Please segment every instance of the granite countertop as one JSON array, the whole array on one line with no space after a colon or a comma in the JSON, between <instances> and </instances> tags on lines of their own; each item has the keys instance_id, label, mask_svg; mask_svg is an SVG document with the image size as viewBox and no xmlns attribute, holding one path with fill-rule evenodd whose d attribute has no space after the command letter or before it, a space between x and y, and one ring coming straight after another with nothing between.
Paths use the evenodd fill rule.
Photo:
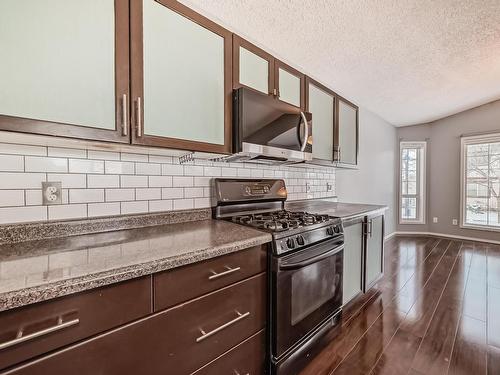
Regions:
<instances>
[{"instance_id":1,"label":"granite countertop","mask_svg":"<svg viewBox=\"0 0 500 375\"><path fill-rule=\"evenodd\" d=\"M272 239L269 234L225 221L209 219L205 220L105 232L14 243L7 243L0 245L0 311L6 310L146 275L211 258L268 242Z\"/></svg>"},{"instance_id":2,"label":"granite countertop","mask_svg":"<svg viewBox=\"0 0 500 375\"><path fill-rule=\"evenodd\" d=\"M384 205L363 204L345 203L335 202L327 200L315 199L314 200L298 201L286 203L286 208L292 210L297 210L306 211L311 213L326 214L342 218L344 220L369 213L388 209L388 207Z\"/></svg>"}]
</instances>

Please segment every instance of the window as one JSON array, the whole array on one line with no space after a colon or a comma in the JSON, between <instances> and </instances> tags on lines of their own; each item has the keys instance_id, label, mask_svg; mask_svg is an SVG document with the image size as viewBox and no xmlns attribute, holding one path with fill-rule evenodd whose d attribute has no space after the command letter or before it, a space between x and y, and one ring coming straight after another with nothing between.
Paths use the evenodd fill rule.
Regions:
<instances>
[{"instance_id":1,"label":"window","mask_svg":"<svg viewBox=\"0 0 500 375\"><path fill-rule=\"evenodd\" d=\"M494 134L486 136L482 136L462 137L462 150L461 165L462 175L461 198L461 225L465 228L470 228L500 231L500 134Z\"/></svg>"},{"instance_id":2,"label":"window","mask_svg":"<svg viewBox=\"0 0 500 375\"><path fill-rule=\"evenodd\" d=\"M426 142L400 142L400 192L399 196L400 216L399 220L401 224L425 224L425 172Z\"/></svg>"}]
</instances>

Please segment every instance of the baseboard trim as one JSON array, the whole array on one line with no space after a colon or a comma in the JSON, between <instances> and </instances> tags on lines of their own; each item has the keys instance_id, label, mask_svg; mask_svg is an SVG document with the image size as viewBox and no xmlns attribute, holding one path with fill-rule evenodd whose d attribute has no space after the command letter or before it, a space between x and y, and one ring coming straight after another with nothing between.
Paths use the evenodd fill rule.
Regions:
<instances>
[{"instance_id":1,"label":"baseboard trim","mask_svg":"<svg viewBox=\"0 0 500 375\"><path fill-rule=\"evenodd\" d=\"M390 235L386 237L386 240L394 236L414 235L439 237L457 239L474 241L481 242L497 244L500 244L500 241L491 240L482 238L470 237L460 236L448 234L431 232L413 232L397 231L399 232L394 232Z\"/></svg>"}]
</instances>

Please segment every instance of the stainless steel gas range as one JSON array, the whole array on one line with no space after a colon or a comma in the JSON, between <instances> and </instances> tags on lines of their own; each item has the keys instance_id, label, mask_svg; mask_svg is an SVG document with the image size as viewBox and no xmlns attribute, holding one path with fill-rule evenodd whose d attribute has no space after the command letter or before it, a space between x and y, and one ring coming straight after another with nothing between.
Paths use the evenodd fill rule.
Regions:
<instances>
[{"instance_id":1,"label":"stainless steel gas range","mask_svg":"<svg viewBox=\"0 0 500 375\"><path fill-rule=\"evenodd\" d=\"M217 204L214 210L214 218L229 220L239 224L251 226L271 233L273 238L268 253L269 287L269 338L268 342L269 370L272 374L297 374L308 362L313 354L318 350L324 336L328 333L330 337L334 336L341 319L344 238L341 220L331 216L289 211L284 209L287 193L284 181L277 179L215 179L215 188Z\"/></svg>"}]
</instances>

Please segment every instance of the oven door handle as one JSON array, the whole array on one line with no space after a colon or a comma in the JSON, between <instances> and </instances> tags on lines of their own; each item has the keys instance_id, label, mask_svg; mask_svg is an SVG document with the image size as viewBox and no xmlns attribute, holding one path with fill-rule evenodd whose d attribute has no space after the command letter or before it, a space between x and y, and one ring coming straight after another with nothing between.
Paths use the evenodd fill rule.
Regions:
<instances>
[{"instance_id":1,"label":"oven door handle","mask_svg":"<svg viewBox=\"0 0 500 375\"><path fill-rule=\"evenodd\" d=\"M279 265L280 270L292 270L302 268L314 263L318 262L344 250L344 245L342 245L330 250L315 256L303 260L298 262L287 263L285 262Z\"/></svg>"}]
</instances>

